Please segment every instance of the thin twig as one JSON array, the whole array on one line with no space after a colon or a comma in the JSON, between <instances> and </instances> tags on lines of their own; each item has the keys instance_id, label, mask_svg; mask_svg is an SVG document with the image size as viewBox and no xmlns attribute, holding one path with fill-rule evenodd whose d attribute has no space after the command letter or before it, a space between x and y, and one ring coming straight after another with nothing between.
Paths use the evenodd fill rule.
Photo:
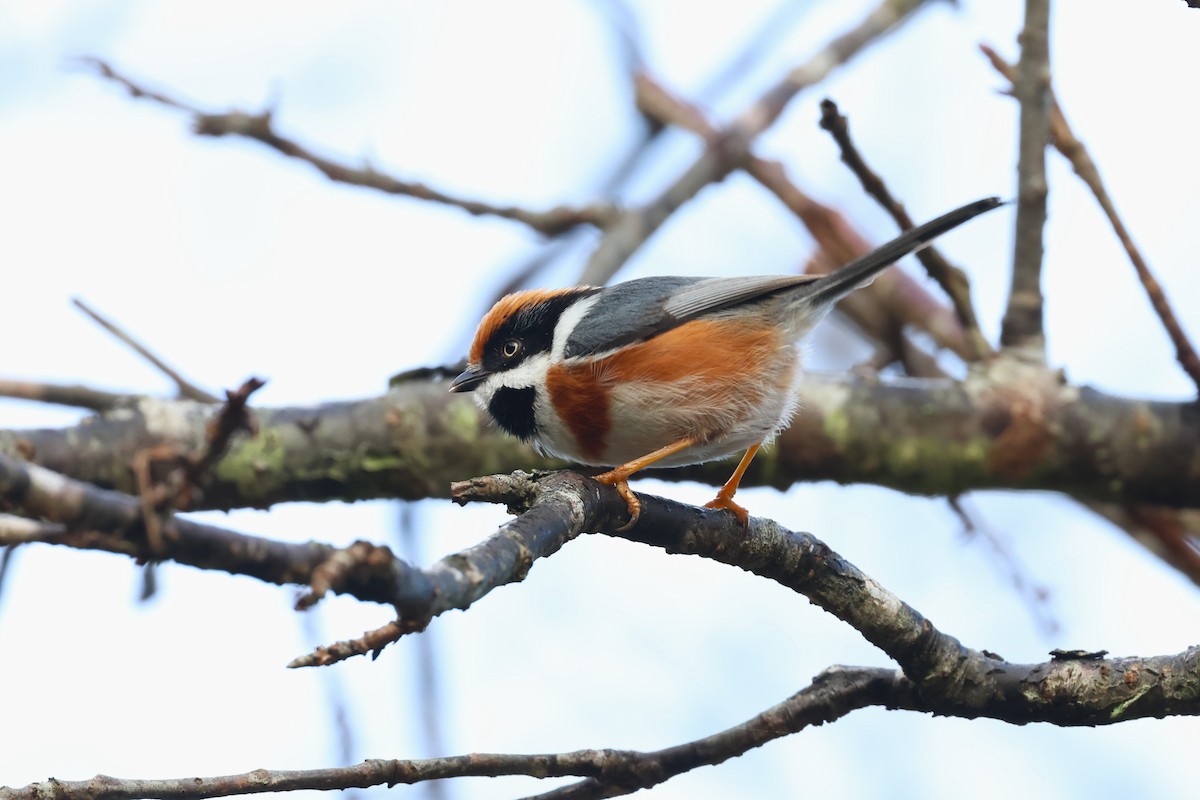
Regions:
<instances>
[{"instance_id":1,"label":"thin twig","mask_svg":"<svg viewBox=\"0 0 1200 800\"><path fill-rule=\"evenodd\" d=\"M708 102L716 102L728 91L739 77L746 74L770 52L776 42L788 34L803 10L803 5L785 0L774 12L765 17L756 32L741 43L740 49L729 62L705 81L696 95ZM581 241L582 229L575 229L557 238L520 262L518 266L501 273L509 276L485 307L489 308L500 298L521 288ZM596 194L601 197L617 196L659 139L666 126L656 119L644 116L646 124L640 136L618 160ZM642 39L634 12L623 4L602 0L596 4L598 11L612 21L615 38L620 42L624 63L631 76L643 71L647 60L643 51Z\"/></svg>"},{"instance_id":2,"label":"thin twig","mask_svg":"<svg viewBox=\"0 0 1200 800\"><path fill-rule=\"evenodd\" d=\"M79 385L65 385L0 379L0 396L79 408L83 408L99 412L104 412L123 407L128 407L136 403L140 398L136 395L109 392Z\"/></svg>"},{"instance_id":3,"label":"thin twig","mask_svg":"<svg viewBox=\"0 0 1200 800\"><path fill-rule=\"evenodd\" d=\"M787 105L799 92L823 79L837 67L849 60L883 35L891 31L928 0L885 0L861 21L845 33L837 37L801 66L792 70L748 107L727 127L721 130L718 144L709 148L656 198L641 208L629 210L607 229L603 239L590 258L579 280L581 284L604 285L628 259L676 210L710 184L719 181L743 164L753 141L776 121Z\"/></svg>"},{"instance_id":4,"label":"thin twig","mask_svg":"<svg viewBox=\"0 0 1200 800\"><path fill-rule=\"evenodd\" d=\"M34 542L49 543L66 532L65 526L55 523L45 522L7 513L0 513L0 546L10 546Z\"/></svg>"},{"instance_id":5,"label":"thin twig","mask_svg":"<svg viewBox=\"0 0 1200 800\"><path fill-rule=\"evenodd\" d=\"M218 398L189 382L125 331L90 307L79 298L72 298L73 304L102 327L145 359L174 382L180 397L206 403L219 403Z\"/></svg>"},{"instance_id":6,"label":"thin twig","mask_svg":"<svg viewBox=\"0 0 1200 800\"><path fill-rule=\"evenodd\" d=\"M650 752L608 749L529 755L479 753L441 758L410 760L369 760L353 766L306 770L263 770L219 777L154 780L124 779L101 776L85 781L55 781L18 788L0 788L0 800L34 800L50 796L63 800L103 797L107 800L129 800L152 797L174 800L193 800L230 795L311 789L330 790L416 783L440 779L479 776L527 776L537 778L586 777L587 781L557 790L542 797L613 797L653 786L703 765L720 763L761 745L812 726L833 721L867 706L911 707L919 703L915 687L894 669L833 667L823 672L804 690L740 724L695 741Z\"/></svg>"},{"instance_id":7,"label":"thin twig","mask_svg":"<svg viewBox=\"0 0 1200 800\"><path fill-rule=\"evenodd\" d=\"M290 669L331 665L352 657L369 654L375 659L386 646L398 641L403 635L423 630L430 620L424 620L421 625L415 626L409 622L400 620L391 620L378 628L367 631L360 636L354 639L340 641L330 645L317 646L311 653L295 658L286 665Z\"/></svg>"},{"instance_id":8,"label":"thin twig","mask_svg":"<svg viewBox=\"0 0 1200 800\"><path fill-rule=\"evenodd\" d=\"M1153 308L1159 317L1176 350L1176 359L1200 391L1200 359L1170 303L1118 213L1113 200L1105 187L1097 166L1084 144L1076 135L1067 121L1060 105L1051 89L1050 130L1054 146L1071 163L1074 170L1090 189L1103 210L1135 269ZM980 48L997 71L1013 82L1017 71L992 48L982 44Z\"/></svg>"},{"instance_id":9,"label":"thin twig","mask_svg":"<svg viewBox=\"0 0 1200 800\"><path fill-rule=\"evenodd\" d=\"M1043 635L1051 636L1059 633L1060 625L1049 604L1049 590L1044 586L1034 582L1013 551L1010 542L995 531L985 521L978 521L964 503L961 495L947 497L950 507L959 518L963 526L964 536L974 539L979 538L992 550L996 567L1007 572L1011 586L1024 601Z\"/></svg>"},{"instance_id":10,"label":"thin twig","mask_svg":"<svg viewBox=\"0 0 1200 800\"><path fill-rule=\"evenodd\" d=\"M125 87L133 97L151 100L192 114L195 134L203 136L238 136L256 141L284 155L309 164L333 181L455 207L475 216L494 216L522 223L543 234L553 236L583 224L604 228L619 217L619 209L609 203L600 203L578 208L558 206L545 211L533 211L513 206L503 206L452 196L419 182L399 179L380 172L369 164L354 168L319 155L296 141L281 135L274 129L271 109L255 114L235 110L219 113L210 113L158 91L147 90L135 81L120 73L101 59L89 57L79 60L96 70L101 76Z\"/></svg>"},{"instance_id":11,"label":"thin twig","mask_svg":"<svg viewBox=\"0 0 1200 800\"><path fill-rule=\"evenodd\" d=\"M88 800L101 797L107 800L193 800L234 795L303 790L337 790L420 783L431 780L465 777L526 776L536 778L582 777L586 779L536 796L542 800L556 800L615 797L646 789L703 766L719 764L769 742L811 727L833 722L858 709L877 706L970 718L979 716L971 710L956 709L899 671L882 668L837 666L826 669L799 693L739 724L697 740L652 751L604 749L529 755L480 753L418 760L369 760L353 766L305 770L259 770L234 775L169 779L122 779L104 775L81 781L54 779L17 788L0 787L0 800ZM1172 713L1188 713L1194 705L1193 685L1200 661L1200 648L1193 648L1170 657L1105 659L1102 653L1057 651L1053 660L1014 669L1028 681L999 702L1018 706L1025 698L1044 707L1046 722L1071 725L1081 705L1102 707L1105 713L1088 717L1090 724L1109 724L1153 714L1164 695ZM988 663L1013 667L997 660Z\"/></svg>"},{"instance_id":12,"label":"thin twig","mask_svg":"<svg viewBox=\"0 0 1200 800\"><path fill-rule=\"evenodd\" d=\"M885 343L893 355L914 355L916 371L908 374L930 376L938 374L929 358L921 358L903 332L905 325L927 332L938 344L965 359L969 354L962 324L955 315L912 278L902 271L888 271L876 279L869 287L842 300L838 308L854 321L868 336ZM824 258L816 260L817 272L827 272L869 252L873 245L847 222L844 216L805 193L791 180L782 163L749 153L744 166L746 172L772 193L800 220L821 248ZM636 101L643 112L667 123L694 132L711 144L719 138L719 132L698 107L681 99L647 73L635 76Z\"/></svg>"},{"instance_id":13,"label":"thin twig","mask_svg":"<svg viewBox=\"0 0 1200 800\"><path fill-rule=\"evenodd\" d=\"M1148 505L1127 506L1106 503L1086 502L1082 504L1122 530L1141 546L1192 581L1195 585L1200 586L1200 509L1177 509Z\"/></svg>"},{"instance_id":14,"label":"thin twig","mask_svg":"<svg viewBox=\"0 0 1200 800\"><path fill-rule=\"evenodd\" d=\"M916 225L902 204L894 197L881 177L867 165L851 139L847 120L839 111L833 100L826 99L821 102L822 117L819 126L830 133L839 147L842 160L859 179L865 191L879 203L893 218L903 231ZM981 331L970 296L970 285L966 275L962 270L950 264L934 245L920 251L915 255L951 300L964 331L970 361L978 361L991 353L991 348Z\"/></svg>"},{"instance_id":15,"label":"thin twig","mask_svg":"<svg viewBox=\"0 0 1200 800\"><path fill-rule=\"evenodd\" d=\"M206 427L205 447L199 454L187 460L188 484L192 491L198 491L207 473L226 452L234 435L239 432L245 432L252 436L257 435L257 422L250 412L247 404L251 395L265 385L265 381L256 377L250 377L236 390L226 390L226 399L219 413L209 421ZM191 505L190 501L184 503L184 508Z\"/></svg>"},{"instance_id":16,"label":"thin twig","mask_svg":"<svg viewBox=\"0 0 1200 800\"><path fill-rule=\"evenodd\" d=\"M1021 55L1014 84L1014 93L1020 105L1020 121L1016 226L1011 285L1007 307L1002 321L1001 345L1035 361L1045 361L1045 349L1041 281L1044 227L1046 219L1048 189L1045 170L1045 151L1049 134L1049 101L1050 79L1049 41L1049 0L1026 0L1025 25L1020 36Z\"/></svg>"}]
</instances>

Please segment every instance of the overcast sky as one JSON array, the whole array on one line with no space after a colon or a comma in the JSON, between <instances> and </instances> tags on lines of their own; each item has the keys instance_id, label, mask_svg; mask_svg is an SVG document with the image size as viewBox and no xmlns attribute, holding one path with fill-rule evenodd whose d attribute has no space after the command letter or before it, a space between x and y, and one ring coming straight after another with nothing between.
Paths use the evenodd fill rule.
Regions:
<instances>
[{"instance_id":1,"label":"overcast sky","mask_svg":"<svg viewBox=\"0 0 1200 800\"><path fill-rule=\"evenodd\" d=\"M167 381L69 306L79 296L135 333L199 384L219 391L256 374L270 381L255 402L283 406L378 394L395 371L456 358L491 294L541 242L517 224L329 183L314 171L249 142L195 138L184 114L127 96L74 60L98 55L133 76L213 111L275 106L277 127L323 153L475 198L536 208L590 201L640 134L621 45L603 1L465 3L140 3L0 2L0 263L5 267L0 375L167 395ZM168 564L152 601L138 604L139 569L122 558L35 546L18 553L0 599L1 785L56 778L210 775L472 751L555 752L587 747L658 748L697 738L742 721L797 691L829 664L890 665L862 636L789 591L724 566L590 535L536 566L526 581L433 622L445 741L433 754L418 723L414 639L324 672L282 668L316 644L354 636L387 620L387 609L332 598L299 620L292 590ZM870 487L813 486L744 492L752 512L816 534L952 635L1015 661L1042 661L1052 647L1106 649L1117 655L1173 654L1196 642L1197 589L1098 518L1056 495L974 493L964 503L1013 552L1023 580L1048 590L1045 604L1031 603L982 536L967 536L946 503ZM821 97L836 98L860 146L917 218L928 218L978 196L1014 194L1016 107L975 47L986 40L1014 58L1021 3L936 4L795 104L758 145L811 193L843 210L880 242L895 231L850 177L816 122ZM1064 796L1177 798L1193 787L1196 720L1139 721L1103 729L1065 730L867 710L661 785L651 798ZM1199 337L1200 148L1196 148L1199 14L1176 0L1064 3L1052 22L1055 87L1185 325ZM1071 380L1121 394L1179 400L1194 396L1112 233L1062 160L1051 155L1046 282L1049 357ZM808 2L783 15L776 2L710 3L631 1L632 25L651 73L725 120L872 5L867 2ZM811 239L773 198L739 173L700 194L640 251L619 276L790 272L810 256ZM393 542L400 512L394 503L362 503L199 515L225 526L291 540ZM1005 301L1013 214L1003 210L948 236L944 249L969 272L985 330L994 340ZM502 509L415 504L416 560L424 563L479 541L505 519ZM651 197L699 152L689 135L670 133L616 199L631 204ZM836 320L815 337L812 364L844 370L870 351ZM511 798L551 787L528 780L469 780L446 787L454 798ZM2 400L0 427L72 424L75 413ZM712 84L767 20L778 31L731 84ZM572 283L596 238L585 236L540 282ZM712 487L642 482L639 487L685 501L708 500ZM344 700L352 750L343 754L332 709Z\"/></svg>"}]
</instances>

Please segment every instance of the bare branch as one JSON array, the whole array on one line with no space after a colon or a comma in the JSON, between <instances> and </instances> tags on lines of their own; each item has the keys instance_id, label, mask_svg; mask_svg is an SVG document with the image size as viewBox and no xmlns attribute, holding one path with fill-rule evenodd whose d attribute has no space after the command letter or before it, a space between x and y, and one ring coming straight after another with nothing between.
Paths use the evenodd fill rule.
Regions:
<instances>
[{"instance_id":1,"label":"bare branch","mask_svg":"<svg viewBox=\"0 0 1200 800\"><path fill-rule=\"evenodd\" d=\"M888 271L877 277L870 286L843 299L837 309L848 317L869 337L886 345L891 359L902 357L915 369L908 374L930 377L945 377L929 357L923 359L901 328L906 325L929 333L938 344L966 358L968 354L963 328L953 313L903 271ZM751 153L746 156L745 170L774 195L802 222L821 248L825 257L819 260L817 272L827 272L869 252L873 246L851 226L841 214L812 198L793 182L780 162L761 158ZM645 113L664 122L693 131L710 143L716 142L720 135L699 108L680 99L649 75L642 73L634 77L638 107Z\"/></svg>"},{"instance_id":2,"label":"bare branch","mask_svg":"<svg viewBox=\"0 0 1200 800\"><path fill-rule=\"evenodd\" d=\"M557 502L564 486L553 484L543 488L544 506L508 523L482 543L444 558L427 569L419 569L394 556L389 548L359 541L342 551L323 543L292 544L244 534L175 516L168 519L156 542L152 540L140 500L79 482L0 454L0 505L16 508L26 517L41 518L61 528L18 526L7 535L0 526L0 545L38 541L71 547L115 552L140 559L169 560L202 568L247 575L273 584L311 584L313 596L297 605L305 609L326 592L334 591L366 601L392 604L400 616L401 633L423 630L432 618L451 609L465 609L496 587L524 579L533 561L553 553L582 530L577 501ZM381 634L368 639L382 643ZM378 648L364 647L364 653ZM619 513L615 504L609 511Z\"/></svg>"},{"instance_id":3,"label":"bare branch","mask_svg":"<svg viewBox=\"0 0 1200 800\"><path fill-rule=\"evenodd\" d=\"M969 360L976 361L989 355L992 351L979 326L971 299L969 281L962 270L950 264L935 246L924 248L915 255L951 300L964 331ZM867 165L851 139L846 119L832 100L826 99L821 102L822 115L820 126L831 134L840 148L842 160L860 180L865 191L879 203L893 218L903 231L916 225L904 207L891 193L882 178Z\"/></svg>"},{"instance_id":4,"label":"bare branch","mask_svg":"<svg viewBox=\"0 0 1200 800\"><path fill-rule=\"evenodd\" d=\"M773 740L838 719L858 709L875 706L973 718L975 714L958 712L898 671L879 668L830 667L800 692L738 725L695 741L649 752L606 749L530 755L480 753L420 760L368 760L354 766L307 770L257 770L236 775L154 780L122 779L99 775L86 781L51 780L18 788L0 787L0 800L69 800L162 798L166 800L189 800L234 795L309 789L330 791L461 777L527 776L537 778L586 777L581 781L537 796L545 800L615 797L648 788L702 766L719 764ZM999 683L1013 692L1011 697L997 699L1001 705L1021 706L1028 699L1056 724L1109 724L1132 718L1154 705L1193 706L1200 647L1177 655L1146 659L1100 659L1063 653L1052 661L1006 671ZM1089 723L1078 723L1080 705L1106 711ZM1114 697L1126 698L1108 710Z\"/></svg>"},{"instance_id":5,"label":"bare branch","mask_svg":"<svg viewBox=\"0 0 1200 800\"><path fill-rule=\"evenodd\" d=\"M203 136L238 136L256 141L284 155L311 165L332 181L459 208L474 216L494 216L521 223L545 235L554 236L581 225L589 225L604 228L618 217L620 211L610 204L601 203L580 208L560 206L544 211L532 211L513 206L502 206L456 197L439 191L419 182L402 180L379 172L369 164L354 168L321 156L296 141L283 136L274 129L271 110L255 114L235 110L219 113L210 113L161 92L148 90L98 58L83 58L81 62L94 68L100 75L125 87L133 97L147 99L193 114L195 134Z\"/></svg>"},{"instance_id":6,"label":"bare branch","mask_svg":"<svg viewBox=\"0 0 1200 800\"><path fill-rule=\"evenodd\" d=\"M66 531L66 527L60 524L43 522L7 513L0 513L0 546L12 546L28 543L52 543Z\"/></svg>"},{"instance_id":7,"label":"bare branch","mask_svg":"<svg viewBox=\"0 0 1200 800\"><path fill-rule=\"evenodd\" d=\"M1001 346L1019 350L1023 357L1038 361L1045 359L1041 281L1044 227L1046 218L1048 190L1045 171L1045 150L1049 134L1050 79L1049 43L1049 0L1026 0L1026 21L1020 37L1021 51L1014 88L1021 110L1018 171L1018 193L1012 279L1008 303L1002 323Z\"/></svg>"},{"instance_id":8,"label":"bare branch","mask_svg":"<svg viewBox=\"0 0 1200 800\"><path fill-rule=\"evenodd\" d=\"M881 36L891 31L910 14L924 4L927 0L885 0L858 24L831 42L804 64L794 69L759 98L720 133L719 140L656 198L642 208L627 211L612 225L586 265L579 282L583 284L604 285L639 247L650 238L672 213L709 184L719 181L743 164L754 139L773 124L793 97L801 91L825 78L832 70L849 60Z\"/></svg>"},{"instance_id":9,"label":"bare branch","mask_svg":"<svg viewBox=\"0 0 1200 800\"><path fill-rule=\"evenodd\" d=\"M1076 135L1068 123L1057 99L1051 90L1050 131L1054 146L1071 163L1074 170L1090 189L1103 210L1135 269L1154 310L1159 317L1176 350L1176 359L1200 390L1200 359L1161 287L1118 213L1101 177L1097 166L1084 144ZM992 48L982 44L980 48L998 72L1013 82L1017 71Z\"/></svg>"},{"instance_id":10,"label":"bare branch","mask_svg":"<svg viewBox=\"0 0 1200 800\"><path fill-rule=\"evenodd\" d=\"M156 780L119 779L101 775L87 781L52 780L19 788L0 788L0 800L40 800L51 795L59 800L131 800L152 797L168 800L187 800L273 791L331 790L414 783L454 777L517 775L539 778L588 777L586 782L552 792L544 797L611 797L649 787L702 765L720 763L765 743L813 725L833 721L858 708L874 705L902 706L914 689L902 676L892 670L831 668L817 677L810 686L785 701L730 729L686 744L651 752L603 749L539 755L477 754L423 760L370 760L354 766L292 771L257 770L250 773L217 777Z\"/></svg>"},{"instance_id":11,"label":"bare branch","mask_svg":"<svg viewBox=\"0 0 1200 800\"><path fill-rule=\"evenodd\" d=\"M948 498L949 505L962 522L964 534L968 538L982 540L995 558L991 560L995 569L1005 572L1012 588L1030 612L1043 635L1051 636L1059 633L1060 625L1049 605L1049 589L1033 580L1013 549L1009 538L994 530L985 521L976 519L976 515L965 505L963 497L953 496Z\"/></svg>"},{"instance_id":12,"label":"bare branch","mask_svg":"<svg viewBox=\"0 0 1200 800\"><path fill-rule=\"evenodd\" d=\"M922 709L968 717L984 716L1015 723L1046 721L1061 725L1105 725L1137 716L1200 715L1200 646L1177 655L1148 659L1087 660L1086 664L1070 657L1045 664L1021 665L967 647L939 630L922 615L810 534L787 530L771 520L752 518L747 529L729 514L684 506L644 494L642 514L632 531L611 533L674 553L703 556L767 578L808 597L810 601L849 624L898 663L906 676L921 688ZM623 521L624 502L616 492L570 472L532 479L519 475L475 479L454 486L456 501L481 500L509 503L510 510L535 509L544 514L547 508L562 504L557 516L564 519L580 512L583 530L610 530L609 524ZM1076 703L1064 703L1067 696L1076 697ZM1021 688L1040 684L1034 692Z\"/></svg>"},{"instance_id":13,"label":"bare branch","mask_svg":"<svg viewBox=\"0 0 1200 800\"><path fill-rule=\"evenodd\" d=\"M217 403L219 399L189 382L125 331L77 298L73 298L72 303L94 321L145 359L174 382L181 397L207 403Z\"/></svg>"},{"instance_id":14,"label":"bare branch","mask_svg":"<svg viewBox=\"0 0 1200 800\"><path fill-rule=\"evenodd\" d=\"M355 656L371 654L374 659L387 646L397 641L404 635L417 630L400 620L393 620L380 627L365 632L359 637L355 639L340 641L331 645L318 647L312 653L301 656L288 663L288 668L296 668L322 666L328 666Z\"/></svg>"},{"instance_id":15,"label":"bare branch","mask_svg":"<svg viewBox=\"0 0 1200 800\"><path fill-rule=\"evenodd\" d=\"M257 434L257 423L248 410L248 401L251 395L265 385L265 381L251 376L236 390L225 390L226 398L216 416L210 420L206 427L205 446L201 452L187 461L188 484L192 492L198 491L208 472L227 451L234 434L244 432L252 436ZM190 506L190 499L184 507Z\"/></svg>"},{"instance_id":16,"label":"bare branch","mask_svg":"<svg viewBox=\"0 0 1200 800\"><path fill-rule=\"evenodd\" d=\"M1085 507L1098 514L1121 529L1150 552L1200 586L1200 511L1193 509L1178 509L1144 505L1123 506L1101 503L1084 503Z\"/></svg>"},{"instance_id":17,"label":"bare branch","mask_svg":"<svg viewBox=\"0 0 1200 800\"><path fill-rule=\"evenodd\" d=\"M1061 491L1079 499L1192 508L1200 494L1200 426L1195 405L1124 398L1064 383L1060 375L1000 358L961 383L932 380L860 380L843 376L807 374L801 387L805 407L774 447L756 459L742 484L780 487L811 480L877 484L917 494L948 495L984 488ZM563 468L568 462L539 456L528 446L494 428L470 400L446 392L446 382L409 381L376 398L288 408L256 408L261 434L232 442L228 454L213 467L199 508L263 507L277 502L445 497L449 483L463 475L498 470ZM153 443L172 443L186 453L199 451L215 408L190 402L144 399L136 410L61 429L0 431L0 452L22 457L58 472L130 494L137 490L128 466L138 451ZM723 483L729 466L717 463L651 472L656 478Z\"/></svg>"},{"instance_id":18,"label":"bare branch","mask_svg":"<svg viewBox=\"0 0 1200 800\"><path fill-rule=\"evenodd\" d=\"M0 396L92 410L102 412L133 405L138 399L137 395L114 393L78 385L67 385L0 379Z\"/></svg>"},{"instance_id":19,"label":"bare branch","mask_svg":"<svg viewBox=\"0 0 1200 800\"><path fill-rule=\"evenodd\" d=\"M907 604L808 534L789 531L768 520L753 519L747 530L728 514L684 506L647 495L638 526L622 536L675 553L699 555L739 567L792 589L851 625L900 664L901 670L831 668L798 694L741 725L697 741L649 753L607 750L531 756L481 754L415 761L369 761L355 767L289 772L258 771L223 778L164 781L119 780L103 776L80 782L53 781L17 789L0 789L0 800L44 797L47 791L64 800L96 796L188 798L305 788L334 789L473 775L581 776L585 782L551 791L545 797L611 797L649 787L697 766L719 763L780 736L839 717L869 704L971 718L987 717L1020 724L1039 720L1059 725L1103 725L1137 718L1200 714L1200 648L1157 658L1102 659L1102 654L1058 651L1050 662L1021 665L967 647L935 627ZM521 474L472 479L454 487L459 502L481 499L504 502L524 513L506 526L511 534L521 529L535 531L539 540L563 543L584 530L604 529L624 521L625 503L615 490L571 472L535 478ZM475 588L499 585L485 563L470 565ZM557 545L542 553L530 549L516 564L518 581L535 558L558 549ZM46 476L27 476L34 493L45 490ZM0 471L0 488L12 482Z\"/></svg>"}]
</instances>

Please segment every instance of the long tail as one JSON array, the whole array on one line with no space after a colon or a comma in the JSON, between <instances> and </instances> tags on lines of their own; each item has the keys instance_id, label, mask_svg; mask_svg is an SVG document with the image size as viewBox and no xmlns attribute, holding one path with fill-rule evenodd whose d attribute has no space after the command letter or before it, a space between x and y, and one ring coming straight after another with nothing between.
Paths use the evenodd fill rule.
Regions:
<instances>
[{"instance_id":1,"label":"long tail","mask_svg":"<svg viewBox=\"0 0 1200 800\"><path fill-rule=\"evenodd\" d=\"M924 248L939 236L975 217L1004 204L998 197L989 197L970 203L907 231L868 254L807 285L804 300L815 306L831 304L852 291L868 282L874 275L904 256Z\"/></svg>"}]
</instances>

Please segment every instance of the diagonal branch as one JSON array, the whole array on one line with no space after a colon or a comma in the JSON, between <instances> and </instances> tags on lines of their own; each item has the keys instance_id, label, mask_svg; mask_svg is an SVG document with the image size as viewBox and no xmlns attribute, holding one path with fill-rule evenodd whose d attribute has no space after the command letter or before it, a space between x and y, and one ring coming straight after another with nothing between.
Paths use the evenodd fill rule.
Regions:
<instances>
[{"instance_id":1,"label":"diagonal branch","mask_svg":"<svg viewBox=\"0 0 1200 800\"><path fill-rule=\"evenodd\" d=\"M1152 305L1175 348L1177 361L1200 390L1200 359L1165 294L1117 211L1115 205L1104 184L1096 164L1083 143L1072 129L1051 89L1050 132L1054 146L1071 163L1074 170L1090 189L1104 212L1134 267ZM992 48L981 44L981 50L997 71L1013 82L1017 71Z\"/></svg>"},{"instance_id":2,"label":"diagonal branch","mask_svg":"<svg viewBox=\"0 0 1200 800\"><path fill-rule=\"evenodd\" d=\"M0 397L5 397L92 410L101 413L119 408L133 406L140 398L136 395L109 392L80 385L68 385L0 379Z\"/></svg>"},{"instance_id":3,"label":"diagonal branch","mask_svg":"<svg viewBox=\"0 0 1200 800\"><path fill-rule=\"evenodd\" d=\"M58 800L131 800L153 797L168 800L186 800L255 793L312 789L328 791L476 776L526 776L538 778L587 777L585 782L551 792L544 797L609 797L644 789L701 766L720 763L766 743L813 725L831 722L859 708L876 705L903 707L912 702L913 686L893 670L832 668L817 676L809 687L741 724L699 740L651 752L606 749L530 755L480 753L442 758L411 760L369 760L353 766L306 770L263 770L219 777L154 780L124 779L100 776L84 781L52 780L19 788L0 787L0 800L41 800L51 795Z\"/></svg>"},{"instance_id":4,"label":"diagonal branch","mask_svg":"<svg viewBox=\"0 0 1200 800\"><path fill-rule=\"evenodd\" d=\"M1019 350L1024 357L1037 361L1045 360L1041 280L1044 226L1046 218L1048 189L1045 171L1045 150L1049 134L1049 102L1050 80L1049 44L1049 0L1026 0L1026 21L1020 37L1021 55L1014 84L1015 95L1020 105L1020 118L1017 213L1011 287L1007 306L1002 323L1001 342L1002 347Z\"/></svg>"},{"instance_id":5,"label":"diagonal branch","mask_svg":"<svg viewBox=\"0 0 1200 800\"><path fill-rule=\"evenodd\" d=\"M805 63L791 71L740 114L730 125L722 130L718 139L681 175L656 198L642 208L628 211L607 229L605 236L590 258L579 280L581 284L604 285L640 246L651 237L673 212L710 184L719 181L743 164L756 137L773 125L787 105L799 92L823 79L838 66L849 60L883 35L892 30L928 0L884 0L855 26L835 39Z\"/></svg>"},{"instance_id":6,"label":"diagonal branch","mask_svg":"<svg viewBox=\"0 0 1200 800\"><path fill-rule=\"evenodd\" d=\"M930 275L950 298L962 326L970 360L977 361L991 354L991 348L980 329L970 294L970 284L964 272L950 263L934 245L919 250L916 256ZM832 135L841 152L841 159L859 179L865 191L879 203L893 218L903 231L916 226L902 204L893 196L882 178L868 166L851 139L847 121L832 100L826 99L821 102L822 114L820 126Z\"/></svg>"},{"instance_id":7,"label":"diagonal branch","mask_svg":"<svg viewBox=\"0 0 1200 800\"><path fill-rule=\"evenodd\" d=\"M332 181L456 207L474 216L494 216L521 223L547 236L553 236L584 224L604 228L617 218L620 211L610 204L600 203L580 208L558 206L545 211L533 211L514 206L497 205L453 196L418 182L399 179L380 172L370 165L354 168L322 156L274 130L272 110L253 114L236 110L218 113L208 112L162 92L146 89L139 83L117 71L103 60L90 57L81 59L82 63L95 69L101 76L122 86L135 98L147 99L192 114L195 134L203 136L238 136L256 141L284 155L311 165Z\"/></svg>"},{"instance_id":8,"label":"diagonal branch","mask_svg":"<svg viewBox=\"0 0 1200 800\"><path fill-rule=\"evenodd\" d=\"M180 397L206 403L218 403L217 398L186 380L184 377L129 334L78 298L73 298L72 303L85 314L119 340L127 345L175 383Z\"/></svg>"},{"instance_id":9,"label":"diagonal branch","mask_svg":"<svg viewBox=\"0 0 1200 800\"><path fill-rule=\"evenodd\" d=\"M886 345L890 358L905 357L915 369L908 374L945 377L930 358L925 363L916 363L918 350L902 331L903 324L925 331L940 345L965 358L969 355L961 321L903 271L886 271L862 291L851 294L839 303L838 309L852 320L868 336ZM751 152L746 156L745 171L778 198L803 224L822 250L821 271L829 271L870 251L873 245L852 227L842 215L808 195L793 182L780 162L762 158ZM639 73L634 80L638 107L648 116L696 133L710 143L716 142L721 135L699 108L677 97L647 73Z\"/></svg>"},{"instance_id":10,"label":"diagonal branch","mask_svg":"<svg viewBox=\"0 0 1200 800\"><path fill-rule=\"evenodd\" d=\"M261 771L217 778L157 781L122 780L100 775L90 781L60 781L0 790L0 800L34 800L49 793L62 800L103 796L107 798L194 798L307 788L337 789L480 775L578 776L585 781L545 793L546 798L613 797L649 787L704 764L717 764L778 737L837 718L871 704L968 718L987 717L1017 724L1039 721L1060 725L1106 725L1137 718L1200 714L1200 647L1167 657L1103 659L1104 654L1057 650L1050 662L1020 665L965 647L811 535L786 530L768 520L753 520L747 530L729 515L645 496L639 524L624 537L675 553L699 555L737 566L797 591L848 623L899 663L903 672L874 668L830 668L798 694L737 726L699 740L652 752L593 750L543 755L482 754L410 761L369 761L353 767L298 771ZM474 479L456 486L457 499L502 501L524 512L506 527L536 529L541 537L563 542L582 532L623 522L627 507L615 490L570 472L534 478L521 474ZM531 552L518 565L518 581L538 554ZM473 572L475 583L486 584L493 575ZM27 481L46 484L46 476L26 476ZM25 486L27 495L52 487Z\"/></svg>"}]
</instances>

